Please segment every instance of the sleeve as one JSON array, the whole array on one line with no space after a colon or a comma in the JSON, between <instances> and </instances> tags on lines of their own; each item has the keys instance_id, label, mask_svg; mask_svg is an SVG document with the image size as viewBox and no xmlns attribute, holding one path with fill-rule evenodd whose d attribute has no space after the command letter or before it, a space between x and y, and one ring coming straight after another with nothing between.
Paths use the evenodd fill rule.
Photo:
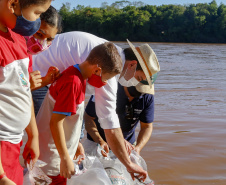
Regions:
<instances>
[{"instance_id":1,"label":"sleeve","mask_svg":"<svg viewBox=\"0 0 226 185\"><path fill-rule=\"evenodd\" d=\"M146 94L147 97L143 97L145 98L144 103L145 101L145 106L143 110L140 115L140 121L146 123L152 123L154 120L154 97L155 96Z\"/></svg>"},{"instance_id":2,"label":"sleeve","mask_svg":"<svg viewBox=\"0 0 226 185\"><path fill-rule=\"evenodd\" d=\"M76 101L77 95L81 93L79 89L76 84L68 82L66 83L64 83L60 89L55 100L56 100L56 102L53 111L58 112L70 112L72 116L73 115L76 114Z\"/></svg>"},{"instance_id":3,"label":"sleeve","mask_svg":"<svg viewBox=\"0 0 226 185\"><path fill-rule=\"evenodd\" d=\"M85 110L85 111L89 116L97 118L95 117L97 117L95 107L95 99L93 95L90 97L90 98Z\"/></svg>"},{"instance_id":4,"label":"sleeve","mask_svg":"<svg viewBox=\"0 0 226 185\"><path fill-rule=\"evenodd\" d=\"M110 79L106 85L100 88L95 88L95 101L96 113L98 117L98 121L100 122L100 126L104 129L108 129L119 128L120 126L119 120L117 115L116 112L116 102L118 85L116 76Z\"/></svg>"}]
</instances>

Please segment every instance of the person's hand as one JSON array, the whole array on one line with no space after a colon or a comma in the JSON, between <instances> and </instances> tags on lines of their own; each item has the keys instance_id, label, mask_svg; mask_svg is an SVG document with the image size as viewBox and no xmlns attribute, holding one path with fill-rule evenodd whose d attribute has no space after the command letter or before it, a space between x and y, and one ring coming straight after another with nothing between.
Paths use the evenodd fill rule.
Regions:
<instances>
[{"instance_id":1,"label":"person's hand","mask_svg":"<svg viewBox=\"0 0 226 185\"><path fill-rule=\"evenodd\" d=\"M2 178L0 181L0 185L17 185L15 183L6 177Z\"/></svg>"},{"instance_id":2,"label":"person's hand","mask_svg":"<svg viewBox=\"0 0 226 185\"><path fill-rule=\"evenodd\" d=\"M131 151L135 149L133 145L126 140L124 140L126 149L129 155L131 154Z\"/></svg>"},{"instance_id":3,"label":"person's hand","mask_svg":"<svg viewBox=\"0 0 226 185\"><path fill-rule=\"evenodd\" d=\"M70 179L72 174L73 176L75 173L74 164L72 160L71 161L70 157L66 157L65 159L61 159L60 168L60 176L63 176L64 178L68 178Z\"/></svg>"},{"instance_id":4,"label":"person's hand","mask_svg":"<svg viewBox=\"0 0 226 185\"><path fill-rule=\"evenodd\" d=\"M101 154L105 157L107 157L109 152L109 147L107 143L103 140L100 142L101 149L102 147Z\"/></svg>"},{"instance_id":5,"label":"person's hand","mask_svg":"<svg viewBox=\"0 0 226 185\"><path fill-rule=\"evenodd\" d=\"M25 161L25 166L27 161L29 165L31 158L34 164L35 164L40 154L39 147L39 142L38 137L32 137L30 140L29 138L25 146L23 153L23 157Z\"/></svg>"},{"instance_id":6,"label":"person's hand","mask_svg":"<svg viewBox=\"0 0 226 185\"><path fill-rule=\"evenodd\" d=\"M130 174L133 180L135 180L136 177L139 181L140 181L144 182L147 177L147 173L144 169L143 171L143 168L138 165L134 163L131 163L129 167L127 167L127 170Z\"/></svg>"},{"instance_id":7,"label":"person's hand","mask_svg":"<svg viewBox=\"0 0 226 185\"><path fill-rule=\"evenodd\" d=\"M45 81L45 85L46 83L47 85L52 83L59 78L61 74L60 73L59 69L57 67L51 66L51 68L50 66L46 75L43 80Z\"/></svg>"},{"instance_id":8,"label":"person's hand","mask_svg":"<svg viewBox=\"0 0 226 185\"><path fill-rule=\"evenodd\" d=\"M41 78L40 71L37 70L30 73L30 89L32 90L37 88L41 86L42 79Z\"/></svg>"},{"instance_id":9,"label":"person's hand","mask_svg":"<svg viewBox=\"0 0 226 185\"><path fill-rule=\"evenodd\" d=\"M83 145L79 142L76 153L74 157L74 160L78 158L80 156L81 156L78 161L78 164L80 164L83 159L84 161L85 157L85 153Z\"/></svg>"}]
</instances>

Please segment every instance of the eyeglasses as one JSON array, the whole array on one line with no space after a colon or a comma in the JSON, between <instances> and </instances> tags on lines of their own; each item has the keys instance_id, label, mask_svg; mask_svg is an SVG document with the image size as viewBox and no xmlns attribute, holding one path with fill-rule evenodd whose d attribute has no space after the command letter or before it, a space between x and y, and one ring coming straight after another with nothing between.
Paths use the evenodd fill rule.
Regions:
<instances>
[{"instance_id":1,"label":"eyeglasses","mask_svg":"<svg viewBox=\"0 0 226 185\"><path fill-rule=\"evenodd\" d=\"M154 82L155 82L157 77L157 73L156 73L150 77L152 84L154 84ZM148 81L147 80L144 80L140 81L140 82L145 85L149 85Z\"/></svg>"}]
</instances>

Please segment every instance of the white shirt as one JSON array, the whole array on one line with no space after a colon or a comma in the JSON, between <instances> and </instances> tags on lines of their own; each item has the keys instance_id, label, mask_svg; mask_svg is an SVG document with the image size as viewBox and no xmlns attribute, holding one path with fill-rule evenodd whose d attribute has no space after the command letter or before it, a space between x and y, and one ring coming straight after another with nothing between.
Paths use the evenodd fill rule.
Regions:
<instances>
[{"instance_id":1,"label":"white shirt","mask_svg":"<svg viewBox=\"0 0 226 185\"><path fill-rule=\"evenodd\" d=\"M108 41L94 35L84 32L73 31L75 32L69 32L57 35L51 45L49 49L37 55L33 55L33 69L40 71L42 76L45 76L50 66L56 66L61 72L70 66L76 64L80 64L85 61L88 56L90 52L94 47ZM95 88L96 111L101 127L105 129L119 128L120 126L117 114L116 113L116 105L117 81L120 75L116 75L118 76L111 78L106 85L100 88ZM122 48L116 46L120 55L121 55L124 64L125 60ZM90 89L88 82L86 88L90 90L86 93L94 94L94 90Z\"/></svg>"},{"instance_id":2,"label":"white shirt","mask_svg":"<svg viewBox=\"0 0 226 185\"><path fill-rule=\"evenodd\" d=\"M26 128L30 121L31 117L31 96L28 70L29 58L24 59L16 60L4 67L0 67L0 141L7 141L15 144L19 143L22 139L24 129Z\"/></svg>"}]
</instances>

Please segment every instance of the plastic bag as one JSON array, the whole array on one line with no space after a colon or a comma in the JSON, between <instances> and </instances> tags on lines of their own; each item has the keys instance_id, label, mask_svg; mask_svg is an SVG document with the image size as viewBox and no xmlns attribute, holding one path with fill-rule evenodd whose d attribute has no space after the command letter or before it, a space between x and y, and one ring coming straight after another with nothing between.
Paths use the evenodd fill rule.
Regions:
<instances>
[{"instance_id":1,"label":"plastic bag","mask_svg":"<svg viewBox=\"0 0 226 185\"><path fill-rule=\"evenodd\" d=\"M135 178L134 182L130 174L127 170L125 166L119 161L113 153L109 153L108 157L104 157L102 156L99 158L105 169L113 185L143 185L141 184L149 185L154 185L154 181L149 178L149 176L148 175L144 182L141 181L137 178ZM132 150L130 156L131 161L140 166L146 171L147 171L147 166L145 161L140 155L139 156L135 150ZM97 146L97 150L98 156L101 155L101 147L99 146Z\"/></svg>"},{"instance_id":2,"label":"plastic bag","mask_svg":"<svg viewBox=\"0 0 226 185\"><path fill-rule=\"evenodd\" d=\"M131 161L136 164L140 166L146 171L147 171L147 166L145 160L134 150L132 150L130 156ZM150 179L150 178L148 175L144 182L139 181L139 179L135 179L134 184L135 185L145 184L146 185L154 185L154 181Z\"/></svg>"},{"instance_id":3,"label":"plastic bag","mask_svg":"<svg viewBox=\"0 0 226 185\"><path fill-rule=\"evenodd\" d=\"M41 167L46 165L47 164L42 161L38 160L34 165L32 160L31 159L30 164L27 163L28 172L25 174L24 178L23 185L48 185L53 181L39 168Z\"/></svg>"},{"instance_id":4,"label":"plastic bag","mask_svg":"<svg viewBox=\"0 0 226 185\"><path fill-rule=\"evenodd\" d=\"M109 179L110 179L112 184L117 185L132 185L133 181L130 175L127 171L124 165L117 159L113 159L109 160L101 160L102 163L108 175Z\"/></svg>"},{"instance_id":5,"label":"plastic bag","mask_svg":"<svg viewBox=\"0 0 226 185\"><path fill-rule=\"evenodd\" d=\"M127 170L126 168L113 153L114 152L110 151L107 157L103 157L101 153L102 149L100 145L87 139L88 140L85 140L83 144L86 154L87 155L91 157L92 156L96 156L100 161L106 171L109 178L110 179L112 184L117 185L143 185L141 184L150 185L154 185L154 181L153 181L147 176L146 180L143 182L138 179L133 180L130 174ZM133 150L132 149L130 156L131 161L142 167L143 169L147 171L147 166L145 160ZM86 167L89 168L89 167L90 166Z\"/></svg>"},{"instance_id":6,"label":"plastic bag","mask_svg":"<svg viewBox=\"0 0 226 185\"><path fill-rule=\"evenodd\" d=\"M83 173L78 176L75 175L71 177L72 178L67 180L67 185L110 185L112 184L108 177L108 176L102 165L98 159L98 158L95 157L93 163L92 160L94 159L89 159L89 157L86 157L85 160L87 162L84 162L83 167L86 168L88 167L88 169ZM89 167L90 165L92 166L90 167ZM90 164L92 163L92 165ZM83 164L83 161L82 162Z\"/></svg>"},{"instance_id":7,"label":"plastic bag","mask_svg":"<svg viewBox=\"0 0 226 185\"><path fill-rule=\"evenodd\" d=\"M74 162L75 173L74 176L78 176L86 172L88 170L83 166L83 162L82 161L79 165L78 162L80 159L81 158L85 157L83 155L79 155L77 159L72 161Z\"/></svg>"},{"instance_id":8,"label":"plastic bag","mask_svg":"<svg viewBox=\"0 0 226 185\"><path fill-rule=\"evenodd\" d=\"M130 175L127 171L126 167L124 166L114 154L112 151L110 151L107 157L103 157L101 153L102 147L99 145L98 144L96 149L97 151L97 156L99 156L98 158L103 166L112 184L117 185L132 185L133 183L133 181Z\"/></svg>"}]
</instances>

